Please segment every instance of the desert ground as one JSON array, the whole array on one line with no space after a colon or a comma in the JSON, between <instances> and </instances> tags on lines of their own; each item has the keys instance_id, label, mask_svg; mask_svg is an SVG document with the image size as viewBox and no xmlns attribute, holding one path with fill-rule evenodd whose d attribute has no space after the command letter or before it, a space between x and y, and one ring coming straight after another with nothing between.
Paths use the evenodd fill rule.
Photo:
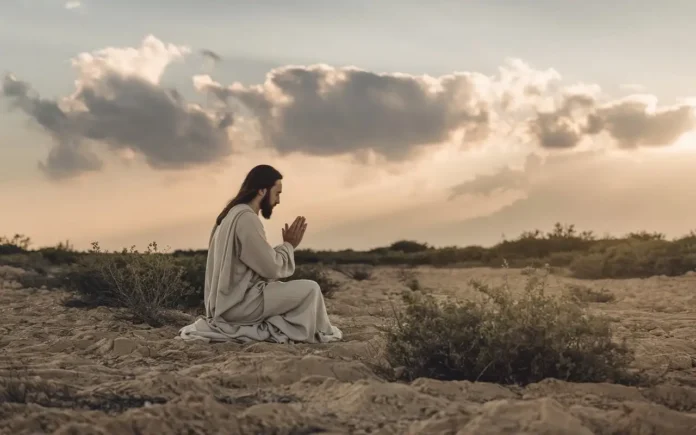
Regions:
<instances>
[{"instance_id":1,"label":"desert ground","mask_svg":"<svg viewBox=\"0 0 696 435\"><path fill-rule=\"evenodd\" d=\"M659 384L641 387L606 384L584 384L547 380L523 387L461 381L440 381L420 378L410 383L387 382L375 374L369 362L380 350L378 327L407 288L399 278L399 268L378 267L370 280L354 281L332 271L332 276L342 287L326 302L333 323L344 330L345 342L315 345L189 343L176 338L178 329L194 318L181 312L179 322L158 329L121 320L112 309L67 308L60 303L67 295L63 290L22 288L16 279L22 269L2 267L0 293L0 393L0 432L10 434L196 434L370 434L696 434L696 371L692 365L696 354L696 276L689 274L680 277L595 281L577 280L558 275L550 276L549 291L562 291L569 283L609 291L616 297L612 302L588 302L588 308L610 315L618 338L627 337L636 354L634 366L661 377ZM440 269L421 267L413 269L424 290L443 298L472 298L471 278L493 283L507 279L513 287L522 287L527 276L521 269Z\"/></svg>"}]
</instances>

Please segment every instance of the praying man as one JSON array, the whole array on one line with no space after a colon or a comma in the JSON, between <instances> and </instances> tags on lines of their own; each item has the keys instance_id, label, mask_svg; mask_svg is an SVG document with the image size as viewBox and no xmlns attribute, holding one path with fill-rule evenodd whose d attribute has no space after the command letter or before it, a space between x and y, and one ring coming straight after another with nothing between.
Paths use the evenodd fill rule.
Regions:
<instances>
[{"instance_id":1,"label":"praying man","mask_svg":"<svg viewBox=\"0 0 696 435\"><path fill-rule=\"evenodd\" d=\"M247 174L237 195L230 201L217 218L209 240L204 288L205 316L179 330L179 337L185 340L226 341L269 341L281 343L307 342L314 343L342 340L342 331L330 323L320 286L313 280L294 280L283 282L278 280L292 276L295 270L294 251L301 242L307 227L306 219L301 215L289 226L282 228L283 243L273 248L267 241L259 213L266 219L270 219L274 208L279 204L282 191L282 175L270 165L258 165Z\"/></svg>"}]
</instances>

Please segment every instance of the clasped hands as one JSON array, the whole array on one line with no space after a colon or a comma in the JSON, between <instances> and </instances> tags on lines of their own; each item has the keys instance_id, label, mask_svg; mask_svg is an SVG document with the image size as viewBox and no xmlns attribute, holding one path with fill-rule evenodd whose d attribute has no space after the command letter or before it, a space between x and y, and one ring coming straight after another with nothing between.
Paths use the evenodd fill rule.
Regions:
<instances>
[{"instance_id":1,"label":"clasped hands","mask_svg":"<svg viewBox=\"0 0 696 435\"><path fill-rule=\"evenodd\" d=\"M304 235L307 225L306 220L304 216L298 216L290 226L286 223L284 228L282 229L282 233L283 241L291 244L295 249L300 244Z\"/></svg>"}]
</instances>

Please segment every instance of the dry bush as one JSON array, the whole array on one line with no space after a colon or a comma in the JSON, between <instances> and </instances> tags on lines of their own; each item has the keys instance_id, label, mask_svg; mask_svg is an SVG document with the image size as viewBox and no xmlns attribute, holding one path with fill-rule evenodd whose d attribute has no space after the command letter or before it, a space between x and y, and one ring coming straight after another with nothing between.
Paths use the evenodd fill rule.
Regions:
<instances>
[{"instance_id":1,"label":"dry bush","mask_svg":"<svg viewBox=\"0 0 696 435\"><path fill-rule=\"evenodd\" d=\"M616 301L615 295L607 289L603 288L600 290L595 290L586 286L576 285L569 285L568 290L572 298L573 298L579 302L588 303L586 302L605 303Z\"/></svg>"},{"instance_id":2,"label":"dry bush","mask_svg":"<svg viewBox=\"0 0 696 435\"><path fill-rule=\"evenodd\" d=\"M569 266L575 277L589 279L616 278L641 278L658 275L677 276L696 269L696 236L689 236L673 241L662 240L656 236L642 236L633 235L630 239L615 243L596 246L587 253L576 257Z\"/></svg>"},{"instance_id":3,"label":"dry bush","mask_svg":"<svg viewBox=\"0 0 696 435\"><path fill-rule=\"evenodd\" d=\"M405 311L396 313L393 324L384 328L386 333L385 357L388 364L401 379L410 380L420 377L426 377L444 380L464 380L523 385L549 378L579 382L628 381L627 368L633 358L633 354L624 343L614 343L608 319L590 314L569 299L545 294L546 276L530 276L521 297L515 297L508 286L491 287L475 281L470 284L483 295L480 299L461 303L438 303L433 297L417 292L404 294L406 304Z\"/></svg>"},{"instance_id":4,"label":"dry bush","mask_svg":"<svg viewBox=\"0 0 696 435\"><path fill-rule=\"evenodd\" d=\"M68 274L69 285L80 295L78 302L72 301L71 305L125 307L132 320L147 323L153 326L160 326L164 319L164 310L181 306L181 302L191 295L193 291L188 283L183 278L184 268L175 261L173 256L158 252L157 244L152 242L144 253L140 253L134 248L117 253L102 253L98 244L94 242L92 252L81 261L80 267Z\"/></svg>"},{"instance_id":5,"label":"dry bush","mask_svg":"<svg viewBox=\"0 0 696 435\"><path fill-rule=\"evenodd\" d=\"M331 278L323 267L318 265L301 265L296 267L293 275L285 281L303 279L315 281L319 286L324 297L331 298L338 289L339 288L339 284Z\"/></svg>"}]
</instances>

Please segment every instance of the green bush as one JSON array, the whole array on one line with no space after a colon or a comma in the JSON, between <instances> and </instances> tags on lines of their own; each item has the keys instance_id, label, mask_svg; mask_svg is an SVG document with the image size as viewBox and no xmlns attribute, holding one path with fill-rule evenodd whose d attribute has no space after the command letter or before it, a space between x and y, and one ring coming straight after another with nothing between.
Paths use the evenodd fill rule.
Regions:
<instances>
[{"instance_id":1,"label":"green bush","mask_svg":"<svg viewBox=\"0 0 696 435\"><path fill-rule=\"evenodd\" d=\"M79 294L78 303L84 306L100 306L125 307L132 320L147 323L153 326L160 326L163 322L163 310L170 308L180 308L183 300L190 296L193 291L188 283L182 277L185 271L175 260L173 256L158 252L156 243L151 243L145 252L141 253L133 248L117 253L102 253L97 242L91 252L80 261L79 265L67 274L69 286Z\"/></svg>"},{"instance_id":2,"label":"green bush","mask_svg":"<svg viewBox=\"0 0 696 435\"><path fill-rule=\"evenodd\" d=\"M386 328L386 357L388 365L404 380L426 377L444 380L464 380L523 385L549 378L578 382L624 381L628 379L626 369L634 356L624 343L614 343L608 320L589 314L569 299L549 296L544 291L546 277L536 275L530 277L522 295L516 298L507 286L492 287L473 281L471 285L483 295L483 299L460 303L448 302L439 303L431 296L416 292L404 294L406 309L395 316L395 322Z\"/></svg>"}]
</instances>

